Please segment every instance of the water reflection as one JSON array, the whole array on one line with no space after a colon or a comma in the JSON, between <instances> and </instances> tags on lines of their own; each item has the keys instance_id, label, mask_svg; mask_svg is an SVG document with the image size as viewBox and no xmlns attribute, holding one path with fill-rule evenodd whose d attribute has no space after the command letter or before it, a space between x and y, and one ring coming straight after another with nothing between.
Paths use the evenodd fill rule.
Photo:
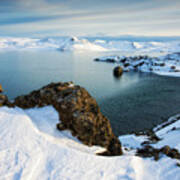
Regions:
<instances>
[{"instance_id":1,"label":"water reflection","mask_svg":"<svg viewBox=\"0 0 180 180\"><path fill-rule=\"evenodd\" d=\"M101 108L101 111L110 119L113 129L117 135L121 134L153 127L154 124L158 124L164 121L167 117L180 112L180 78L163 77L148 73L129 72L122 75L119 79L115 79L112 72L116 64L97 62L92 61L94 58L100 56L110 54L109 52L104 54L92 52L93 53L73 53L67 52L63 53L52 51L45 52L43 51L26 51L22 52L0 52L0 82L3 86L6 93L11 99L19 95L24 94L41 87L51 82L66 81L73 81L77 84L79 84L87 89L96 99Z\"/></svg>"}]
</instances>

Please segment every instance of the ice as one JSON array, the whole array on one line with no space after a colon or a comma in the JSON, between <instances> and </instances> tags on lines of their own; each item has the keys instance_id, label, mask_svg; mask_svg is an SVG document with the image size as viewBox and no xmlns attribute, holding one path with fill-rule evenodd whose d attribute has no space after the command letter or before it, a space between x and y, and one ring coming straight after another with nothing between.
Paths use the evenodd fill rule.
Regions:
<instances>
[{"instance_id":1,"label":"ice","mask_svg":"<svg viewBox=\"0 0 180 180\"><path fill-rule=\"evenodd\" d=\"M135 180L151 179L158 180L168 180L170 179L179 180L180 176L179 166L176 166L177 161L164 156L157 162L149 158L143 158L135 156L133 151L127 152L126 150L124 156L108 157L104 157L95 155L96 152L104 150L102 148L94 146L93 147L89 147L82 144L68 132L60 131L56 130L56 123L59 121L57 112L50 106L42 108L37 108L25 110L25 111L19 108L10 108L4 107L0 108L0 180L18 180L23 179L28 180L32 179L35 180L44 179L63 180L68 179L72 180L81 179L95 179L128 180L130 179ZM146 138L145 136L126 135L119 137L124 147L128 147L135 148L139 147ZM166 126L166 129L160 129L157 133L165 138L159 146L163 146L167 143L173 143L173 147L179 147L180 142L178 137L180 132L177 130L168 137L166 143L165 140L169 131ZM173 126L179 127L179 123L178 120Z\"/></svg>"}]
</instances>

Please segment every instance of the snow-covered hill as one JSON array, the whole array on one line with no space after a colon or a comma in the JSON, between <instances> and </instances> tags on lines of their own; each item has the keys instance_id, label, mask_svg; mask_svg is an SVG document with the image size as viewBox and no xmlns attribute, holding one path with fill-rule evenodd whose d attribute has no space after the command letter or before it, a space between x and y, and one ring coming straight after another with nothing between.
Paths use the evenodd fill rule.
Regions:
<instances>
[{"instance_id":1,"label":"snow-covered hill","mask_svg":"<svg viewBox=\"0 0 180 180\"><path fill-rule=\"evenodd\" d=\"M139 41L141 42L115 39L111 39L111 40L107 38L101 39L97 39L70 37L45 38L41 39L36 38L15 38L7 37L9 38L1 37L0 40L0 50L16 50L43 49L41 50L46 49L44 50L50 49L64 51L113 51L134 52L141 54L139 53L163 52L167 53L180 51L180 41L164 41L160 42L154 41L145 41L147 42Z\"/></svg>"},{"instance_id":2,"label":"snow-covered hill","mask_svg":"<svg viewBox=\"0 0 180 180\"><path fill-rule=\"evenodd\" d=\"M128 135L119 137L124 147L131 148L133 149L125 152L124 156L108 157L96 156L95 153L103 150L102 148L93 146L94 147L88 147L80 143L77 139L73 137L67 132L61 132L56 129L56 124L58 121L58 116L56 111L50 106L42 108L36 108L27 110L23 110L19 108L13 108L1 107L0 110L0 180L36 180L43 179L58 180L89 179L93 180L97 179L120 180L128 180L132 179L141 180L167 180L171 179L176 180L180 180L180 168L176 165L178 160L164 156L157 162L150 158L145 159L134 155L136 147L141 146L141 143L148 137L142 136ZM163 140L158 142L155 146L161 147L167 144L170 146L175 147L180 150L179 132L180 122L177 121L160 130L156 129L157 133ZM176 127L177 128L172 131L172 127Z\"/></svg>"}]
</instances>

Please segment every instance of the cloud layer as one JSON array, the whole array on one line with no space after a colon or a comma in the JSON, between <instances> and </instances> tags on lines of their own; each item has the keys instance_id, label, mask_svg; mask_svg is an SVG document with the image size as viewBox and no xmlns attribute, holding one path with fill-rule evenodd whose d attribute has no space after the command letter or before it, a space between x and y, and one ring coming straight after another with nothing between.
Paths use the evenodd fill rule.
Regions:
<instances>
[{"instance_id":1,"label":"cloud layer","mask_svg":"<svg viewBox=\"0 0 180 180\"><path fill-rule=\"evenodd\" d=\"M170 1L168 0L125 0L127 1L107 0L98 1L92 0L16 0L0 0L0 36L22 36L50 35L96 35L97 33L101 33L111 35L121 35L125 34L144 35L154 35L161 36L168 35L166 36L180 35L180 10L179 12L180 4L179 0Z\"/></svg>"}]
</instances>

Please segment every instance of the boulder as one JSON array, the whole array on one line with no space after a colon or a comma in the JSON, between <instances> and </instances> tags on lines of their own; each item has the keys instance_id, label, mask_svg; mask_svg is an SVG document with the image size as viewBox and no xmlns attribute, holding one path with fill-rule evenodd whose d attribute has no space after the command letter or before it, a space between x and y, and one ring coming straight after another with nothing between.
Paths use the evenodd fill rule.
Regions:
<instances>
[{"instance_id":1,"label":"boulder","mask_svg":"<svg viewBox=\"0 0 180 180\"><path fill-rule=\"evenodd\" d=\"M75 85L71 82L67 83L63 83L52 83L38 90L34 91L27 95L15 98L14 105L24 108L42 107L48 105L52 105L57 111L59 115L60 123L56 125L59 130L70 130L73 136L77 137L81 142L89 146L98 145L106 148L107 150L103 155L121 155L122 153L121 144L119 140L112 131L109 120L101 113L96 101L85 89L79 86Z\"/></svg>"},{"instance_id":2,"label":"boulder","mask_svg":"<svg viewBox=\"0 0 180 180\"><path fill-rule=\"evenodd\" d=\"M171 66L171 68L170 66L171 70L175 70L176 68L176 66Z\"/></svg>"},{"instance_id":3,"label":"boulder","mask_svg":"<svg viewBox=\"0 0 180 180\"><path fill-rule=\"evenodd\" d=\"M115 77L120 77L123 73L123 68L120 66L118 66L114 68L113 73Z\"/></svg>"},{"instance_id":4,"label":"boulder","mask_svg":"<svg viewBox=\"0 0 180 180\"><path fill-rule=\"evenodd\" d=\"M13 107L13 104L10 102L9 101L6 95L0 94L0 107L3 106Z\"/></svg>"}]
</instances>

